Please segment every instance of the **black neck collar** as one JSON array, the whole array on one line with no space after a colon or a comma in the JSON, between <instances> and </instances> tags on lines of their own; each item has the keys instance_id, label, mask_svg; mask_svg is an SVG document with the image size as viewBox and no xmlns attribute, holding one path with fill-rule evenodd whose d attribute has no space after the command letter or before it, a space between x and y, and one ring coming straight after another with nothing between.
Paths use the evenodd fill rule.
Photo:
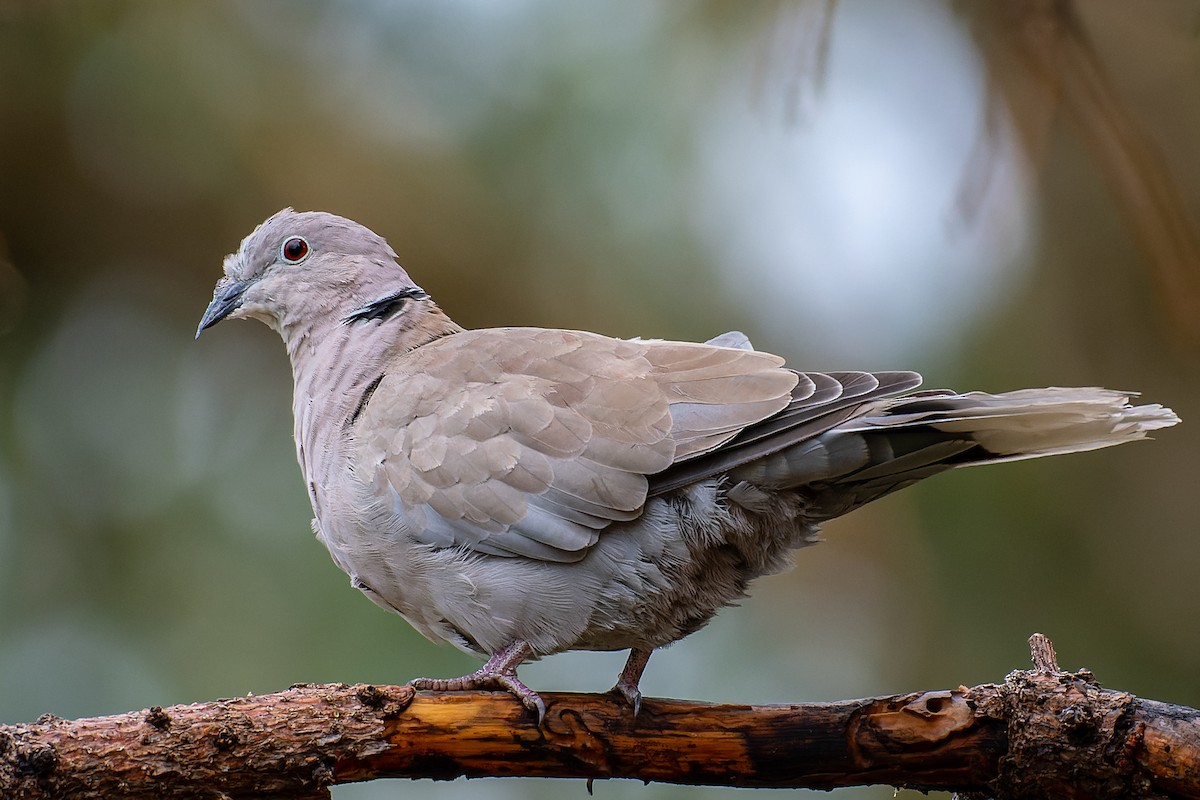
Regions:
<instances>
[{"instance_id":1,"label":"black neck collar","mask_svg":"<svg viewBox=\"0 0 1200 800\"><path fill-rule=\"evenodd\" d=\"M373 320L385 320L395 315L408 299L421 300L430 299L428 294L418 287L407 287L374 300L352 311L343 318L342 323L349 325L357 322Z\"/></svg>"}]
</instances>

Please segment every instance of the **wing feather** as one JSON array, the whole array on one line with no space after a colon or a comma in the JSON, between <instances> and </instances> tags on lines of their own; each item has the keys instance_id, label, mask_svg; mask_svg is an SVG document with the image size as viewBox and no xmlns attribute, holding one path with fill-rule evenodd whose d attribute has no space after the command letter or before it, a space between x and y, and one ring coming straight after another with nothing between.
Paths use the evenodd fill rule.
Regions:
<instances>
[{"instance_id":1,"label":"wing feather","mask_svg":"<svg viewBox=\"0 0 1200 800\"><path fill-rule=\"evenodd\" d=\"M794 467L793 461L769 461L768 457L813 438L859 414L871 403L917 387L921 379L917 373L897 371L876 373L854 372L801 373L802 380L785 408L778 413L746 426L735 436L714 450L696 452L691 459L678 458L672 467L654 476L650 491L652 495L659 495L706 478L755 462L754 473L766 477L776 473L793 478L787 471ZM829 467L819 460L804 466L816 472Z\"/></svg>"},{"instance_id":2,"label":"wing feather","mask_svg":"<svg viewBox=\"0 0 1200 800\"><path fill-rule=\"evenodd\" d=\"M784 368L780 357L751 350L744 335L722 337L730 346L673 342L623 341L583 332L510 328L453 333L395 358L350 432L358 446L355 472L370 485L380 487L415 536L435 545L464 547L491 554L568 561L580 559L610 523L637 518L649 494L650 478L707 453L718 453L738 437L782 413L806 420L800 410L807 400L831 401L850 393L867 396L878 383L858 372L842 383L825 375L804 375Z\"/></svg>"}]
</instances>

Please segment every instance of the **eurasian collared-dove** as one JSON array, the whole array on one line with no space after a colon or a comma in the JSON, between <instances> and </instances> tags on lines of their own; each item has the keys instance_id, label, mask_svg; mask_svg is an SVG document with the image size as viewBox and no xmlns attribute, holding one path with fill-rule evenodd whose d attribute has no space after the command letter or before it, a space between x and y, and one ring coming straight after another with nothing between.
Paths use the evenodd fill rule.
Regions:
<instances>
[{"instance_id":1,"label":"eurasian collared-dove","mask_svg":"<svg viewBox=\"0 0 1200 800\"><path fill-rule=\"evenodd\" d=\"M1142 438L1179 420L1161 405L1130 406L1127 393L1095 388L1028 389L1001 394L912 391L921 381L915 372L798 372L785 368L783 358L754 350L745 336L731 332L704 344L614 338L586 332L529 328L463 330L408 277L384 239L352 221L329 214L284 210L263 222L230 257L196 334L227 317L255 317L281 333L294 371L295 441L316 518L313 529L354 585L380 606L400 614L424 635L489 659L479 671L458 679L416 679L418 689L505 688L541 716L543 701L516 678L524 660L573 649L632 651L615 688L637 710L640 677L652 651L702 628L717 610L741 597L752 579L787 567L791 550L813 542L819 524L918 480L949 468L1094 449Z\"/></svg>"}]
</instances>

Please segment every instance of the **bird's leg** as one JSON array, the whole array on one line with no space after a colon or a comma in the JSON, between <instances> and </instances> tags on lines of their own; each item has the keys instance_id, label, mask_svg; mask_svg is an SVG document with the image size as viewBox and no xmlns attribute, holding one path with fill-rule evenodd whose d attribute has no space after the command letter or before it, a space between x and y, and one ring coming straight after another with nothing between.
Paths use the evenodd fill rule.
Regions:
<instances>
[{"instance_id":1,"label":"bird's leg","mask_svg":"<svg viewBox=\"0 0 1200 800\"><path fill-rule=\"evenodd\" d=\"M409 681L409 685L419 690L444 691L460 691L482 689L501 689L509 692L531 711L536 714L540 726L545 716L545 704L537 693L520 682L517 676L517 667L533 653L526 641L516 641L493 654L480 669L468 675L452 679L418 678Z\"/></svg>"},{"instance_id":2,"label":"bird's leg","mask_svg":"<svg viewBox=\"0 0 1200 800\"><path fill-rule=\"evenodd\" d=\"M652 649L644 649L632 648L629 656L616 684L610 691L623 697L632 709L634 716L639 713L641 701L641 694L638 687L642 675L652 653Z\"/></svg>"}]
</instances>

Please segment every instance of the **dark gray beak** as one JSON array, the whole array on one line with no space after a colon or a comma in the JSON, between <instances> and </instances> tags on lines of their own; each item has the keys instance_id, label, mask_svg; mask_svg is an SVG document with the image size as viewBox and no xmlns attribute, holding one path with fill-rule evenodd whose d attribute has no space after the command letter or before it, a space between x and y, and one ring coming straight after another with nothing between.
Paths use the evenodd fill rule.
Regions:
<instances>
[{"instance_id":1,"label":"dark gray beak","mask_svg":"<svg viewBox=\"0 0 1200 800\"><path fill-rule=\"evenodd\" d=\"M216 324L242 305L244 291L254 281L244 280L242 281L219 282L214 293L214 297L204 313L195 334L197 339L204 330Z\"/></svg>"}]
</instances>

